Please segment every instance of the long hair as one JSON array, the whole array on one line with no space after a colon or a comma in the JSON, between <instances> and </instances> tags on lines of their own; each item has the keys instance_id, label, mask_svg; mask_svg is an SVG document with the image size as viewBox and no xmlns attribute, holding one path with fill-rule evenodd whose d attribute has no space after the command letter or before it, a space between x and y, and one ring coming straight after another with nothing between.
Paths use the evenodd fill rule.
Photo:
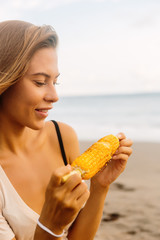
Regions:
<instances>
[{"instance_id":1,"label":"long hair","mask_svg":"<svg viewBox=\"0 0 160 240\"><path fill-rule=\"evenodd\" d=\"M38 50L45 47L51 47L56 48L58 43L58 37L54 29L50 25L36 26L27 22L16 20L10 20L8 21L0 22L0 95L8 88L15 83L24 76L28 69L29 63L34 53Z\"/></svg>"}]
</instances>

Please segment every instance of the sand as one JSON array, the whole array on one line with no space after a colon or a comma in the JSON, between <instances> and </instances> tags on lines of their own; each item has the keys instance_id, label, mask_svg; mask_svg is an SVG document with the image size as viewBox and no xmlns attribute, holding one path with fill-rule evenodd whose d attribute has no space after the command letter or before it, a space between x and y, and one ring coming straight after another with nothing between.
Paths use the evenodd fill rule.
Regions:
<instances>
[{"instance_id":1,"label":"sand","mask_svg":"<svg viewBox=\"0 0 160 240\"><path fill-rule=\"evenodd\" d=\"M95 240L160 240L160 186L159 188L160 181L160 166L159 155L160 143L139 142L135 142L133 146L133 153L128 162L127 166L125 170L122 174L110 187L109 193L106 198L103 214L102 220L99 229L95 238ZM90 146L92 142L87 142L81 141L80 144L81 153Z\"/></svg>"}]
</instances>

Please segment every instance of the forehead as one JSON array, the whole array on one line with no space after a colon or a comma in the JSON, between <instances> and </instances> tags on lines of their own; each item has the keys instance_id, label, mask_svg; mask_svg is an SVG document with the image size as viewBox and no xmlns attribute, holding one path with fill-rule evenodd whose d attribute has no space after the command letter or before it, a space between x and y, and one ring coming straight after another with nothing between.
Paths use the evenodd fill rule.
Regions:
<instances>
[{"instance_id":1,"label":"forehead","mask_svg":"<svg viewBox=\"0 0 160 240\"><path fill-rule=\"evenodd\" d=\"M49 74L56 72L57 74L58 70L58 61L56 49L52 48L42 48L35 53L31 59L27 73L30 74L32 74L38 72L42 72L51 73Z\"/></svg>"}]
</instances>

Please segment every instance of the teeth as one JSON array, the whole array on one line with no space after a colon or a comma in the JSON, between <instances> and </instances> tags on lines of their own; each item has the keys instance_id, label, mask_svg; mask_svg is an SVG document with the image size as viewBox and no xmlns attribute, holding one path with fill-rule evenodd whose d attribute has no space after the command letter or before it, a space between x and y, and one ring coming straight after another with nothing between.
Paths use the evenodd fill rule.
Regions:
<instances>
[{"instance_id":1,"label":"teeth","mask_svg":"<svg viewBox=\"0 0 160 240\"><path fill-rule=\"evenodd\" d=\"M47 113L47 110L39 110L42 112Z\"/></svg>"},{"instance_id":2,"label":"teeth","mask_svg":"<svg viewBox=\"0 0 160 240\"><path fill-rule=\"evenodd\" d=\"M49 111L47 110L41 110L43 109L39 110L38 111L46 113Z\"/></svg>"}]
</instances>

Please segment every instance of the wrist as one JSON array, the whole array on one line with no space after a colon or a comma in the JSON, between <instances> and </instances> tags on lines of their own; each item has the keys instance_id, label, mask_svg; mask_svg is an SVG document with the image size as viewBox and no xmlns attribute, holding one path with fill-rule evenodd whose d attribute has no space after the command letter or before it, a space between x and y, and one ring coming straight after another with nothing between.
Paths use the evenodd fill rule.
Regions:
<instances>
[{"instance_id":1,"label":"wrist","mask_svg":"<svg viewBox=\"0 0 160 240\"><path fill-rule=\"evenodd\" d=\"M47 220L42 218L41 215L37 222L37 224L39 227L44 230L43 227L41 228L40 224L41 226L41 224L51 231L55 233L55 235L61 235L64 230L64 227L58 226L57 226L52 222L54 221L48 221L48 218Z\"/></svg>"},{"instance_id":2,"label":"wrist","mask_svg":"<svg viewBox=\"0 0 160 240\"><path fill-rule=\"evenodd\" d=\"M95 192L99 194L105 194L106 195L109 189L110 185L110 184L104 186L98 183L98 182L91 179L90 188L90 192Z\"/></svg>"},{"instance_id":3,"label":"wrist","mask_svg":"<svg viewBox=\"0 0 160 240\"><path fill-rule=\"evenodd\" d=\"M40 229L39 230L41 229L43 232L43 236L45 234L50 235L48 237L52 236L52 237L56 238L60 238L64 236L65 232L64 230L60 233L56 233L52 231L40 222L39 218L37 221L37 225Z\"/></svg>"}]
</instances>

